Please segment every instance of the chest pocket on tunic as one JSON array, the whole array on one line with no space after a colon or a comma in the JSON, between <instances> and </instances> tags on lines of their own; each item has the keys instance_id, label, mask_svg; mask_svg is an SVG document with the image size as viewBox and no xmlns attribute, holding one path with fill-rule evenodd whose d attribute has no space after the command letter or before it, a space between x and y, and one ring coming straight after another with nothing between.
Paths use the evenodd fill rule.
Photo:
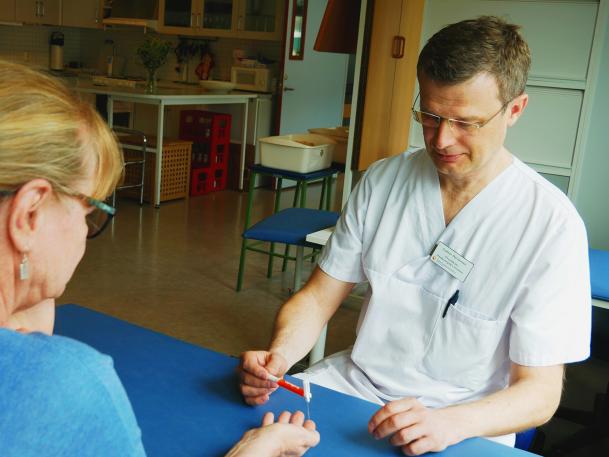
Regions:
<instances>
[{"instance_id":1,"label":"chest pocket on tunic","mask_svg":"<svg viewBox=\"0 0 609 457\"><path fill-rule=\"evenodd\" d=\"M506 355L503 347L498 345L505 329L505 323L500 321L489 318L458 303L449 307L446 318L438 317L433 334L426 351L422 363L423 370L436 379L473 390L477 390L487 385L500 366L504 363Z\"/></svg>"}]
</instances>

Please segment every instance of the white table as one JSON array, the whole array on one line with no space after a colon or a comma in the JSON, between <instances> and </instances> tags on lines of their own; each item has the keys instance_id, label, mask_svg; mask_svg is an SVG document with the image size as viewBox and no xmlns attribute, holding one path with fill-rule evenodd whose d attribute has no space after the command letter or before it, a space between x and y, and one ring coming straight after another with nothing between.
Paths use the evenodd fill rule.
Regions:
<instances>
[{"instance_id":1,"label":"white table","mask_svg":"<svg viewBox=\"0 0 609 457\"><path fill-rule=\"evenodd\" d=\"M108 97L107 107L109 127L113 127L113 101L120 101L156 105L158 108L157 129L156 133L157 141L156 154L156 175L154 195L154 206L160 208L160 191L162 167L162 140L164 132L164 110L165 106L183 105L243 104L243 118L239 185L239 189L243 190L243 180L245 165L247 131L248 101L257 97L256 93L232 92L225 94L215 94L205 91L197 86L187 87L160 87L153 93L146 93L145 88L137 86L133 87L95 85L89 80L77 79L74 89L81 92L104 95Z\"/></svg>"}]
</instances>

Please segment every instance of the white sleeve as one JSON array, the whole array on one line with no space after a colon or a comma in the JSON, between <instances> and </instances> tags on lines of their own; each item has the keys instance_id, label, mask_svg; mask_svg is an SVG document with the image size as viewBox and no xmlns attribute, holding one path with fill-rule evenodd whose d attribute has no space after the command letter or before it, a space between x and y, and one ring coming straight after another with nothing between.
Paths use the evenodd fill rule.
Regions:
<instances>
[{"instance_id":1,"label":"white sleeve","mask_svg":"<svg viewBox=\"0 0 609 457\"><path fill-rule=\"evenodd\" d=\"M371 196L372 187L369 181L369 169L358 183L352 192L337 224L334 232L328 241L320 257L319 266L325 273L341 281L356 283L366 281L362 262L363 234L366 215Z\"/></svg>"},{"instance_id":2,"label":"white sleeve","mask_svg":"<svg viewBox=\"0 0 609 457\"><path fill-rule=\"evenodd\" d=\"M513 362L527 366L545 366L568 363L586 359L590 352L591 314L591 297L587 239L584 225L579 217L574 217L555 230L548 229L551 234L543 245L537 246L539 250L534 262L524 280L523 287L511 316L510 345L510 357Z\"/></svg>"}]
</instances>

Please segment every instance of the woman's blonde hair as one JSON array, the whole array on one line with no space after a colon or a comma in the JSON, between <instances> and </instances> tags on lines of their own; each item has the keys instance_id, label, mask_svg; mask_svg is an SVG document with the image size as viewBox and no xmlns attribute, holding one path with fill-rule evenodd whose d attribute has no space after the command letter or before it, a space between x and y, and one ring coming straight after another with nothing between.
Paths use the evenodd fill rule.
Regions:
<instances>
[{"instance_id":1,"label":"woman's blonde hair","mask_svg":"<svg viewBox=\"0 0 609 457\"><path fill-rule=\"evenodd\" d=\"M111 194L122 175L123 159L115 138L104 121L90 104L82 100L69 90L61 81L21 65L0 60L0 190L15 190L30 180L37 178L45 179L59 192L70 190L76 182L88 179L87 164L90 159L96 163L92 198L104 199Z\"/></svg>"}]
</instances>

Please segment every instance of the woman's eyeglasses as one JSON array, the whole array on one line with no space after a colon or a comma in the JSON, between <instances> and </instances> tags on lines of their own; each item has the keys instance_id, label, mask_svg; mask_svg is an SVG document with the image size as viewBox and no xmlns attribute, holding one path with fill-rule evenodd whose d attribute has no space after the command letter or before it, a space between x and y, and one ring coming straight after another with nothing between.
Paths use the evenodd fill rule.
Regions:
<instances>
[{"instance_id":1,"label":"woman's eyeglasses","mask_svg":"<svg viewBox=\"0 0 609 457\"><path fill-rule=\"evenodd\" d=\"M104 202L70 189L65 189L63 188L55 191L72 197L80 199L85 205L89 207L89 211L86 216L86 221L88 229L87 235L87 239L91 239L96 237L102 233L116 213L115 208L109 205ZM16 190L0 190L0 196L9 196L18 191Z\"/></svg>"}]
</instances>

